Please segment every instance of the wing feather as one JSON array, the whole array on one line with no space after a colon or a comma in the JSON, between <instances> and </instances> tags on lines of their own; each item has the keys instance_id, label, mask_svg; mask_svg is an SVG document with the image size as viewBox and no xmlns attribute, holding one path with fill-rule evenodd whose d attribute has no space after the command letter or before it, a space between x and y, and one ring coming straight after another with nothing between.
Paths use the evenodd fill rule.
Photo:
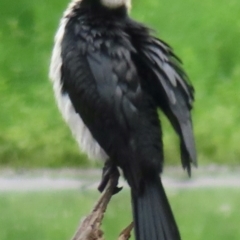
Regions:
<instances>
[{"instance_id":1,"label":"wing feather","mask_svg":"<svg viewBox=\"0 0 240 240\"><path fill-rule=\"evenodd\" d=\"M161 40L150 35L149 30L144 26L132 21L128 22L128 31L132 38L137 53L132 55L139 72L141 72L143 85L148 92L153 96L158 105L166 115L179 136L180 140L181 158L183 167L187 169L190 175L190 162L197 166L195 145L192 127L192 122L190 113L194 99L194 90L190 83L186 74L181 66L181 61L174 53L171 47Z\"/></svg>"}]
</instances>

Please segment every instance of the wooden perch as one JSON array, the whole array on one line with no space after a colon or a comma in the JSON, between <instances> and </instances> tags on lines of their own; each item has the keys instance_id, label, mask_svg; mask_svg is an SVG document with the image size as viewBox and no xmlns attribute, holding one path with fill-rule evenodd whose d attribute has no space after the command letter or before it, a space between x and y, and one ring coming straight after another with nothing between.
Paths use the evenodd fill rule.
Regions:
<instances>
[{"instance_id":1,"label":"wooden perch","mask_svg":"<svg viewBox=\"0 0 240 240\"><path fill-rule=\"evenodd\" d=\"M128 240L131 236L131 232L133 228L134 224L133 226L133 222L123 230L120 234L118 240Z\"/></svg>"},{"instance_id":2,"label":"wooden perch","mask_svg":"<svg viewBox=\"0 0 240 240\"><path fill-rule=\"evenodd\" d=\"M84 218L77 230L72 240L104 240L103 233L104 232L100 229L104 214L107 208L107 206L110 201L113 194L114 190L118 183L118 176L116 176L112 175L107 185L105 190L96 204L91 212L88 216ZM127 240L130 238L130 234L133 227L133 223L130 224L130 225L123 230L120 234L118 238L118 240Z\"/></svg>"}]
</instances>

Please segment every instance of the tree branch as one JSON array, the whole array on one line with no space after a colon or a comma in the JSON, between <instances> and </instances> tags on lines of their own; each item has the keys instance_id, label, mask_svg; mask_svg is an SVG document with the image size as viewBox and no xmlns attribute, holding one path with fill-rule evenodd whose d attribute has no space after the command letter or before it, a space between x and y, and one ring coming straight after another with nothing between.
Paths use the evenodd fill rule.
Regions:
<instances>
[{"instance_id":1,"label":"tree branch","mask_svg":"<svg viewBox=\"0 0 240 240\"><path fill-rule=\"evenodd\" d=\"M118 183L118 176L112 175L107 185L105 190L98 201L89 215L83 219L83 220L80 224L72 240L104 240L103 235L103 231L100 229L101 225L104 215L105 212L113 194L113 192ZM118 240L126 240L130 238L130 233L133 227L133 223L132 223L120 233Z\"/></svg>"}]
</instances>

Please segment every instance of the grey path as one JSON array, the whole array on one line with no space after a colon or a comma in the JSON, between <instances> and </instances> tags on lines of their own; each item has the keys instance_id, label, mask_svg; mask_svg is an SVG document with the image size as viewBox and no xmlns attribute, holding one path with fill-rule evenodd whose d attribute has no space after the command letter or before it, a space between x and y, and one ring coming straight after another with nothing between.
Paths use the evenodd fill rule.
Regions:
<instances>
[{"instance_id":1,"label":"grey path","mask_svg":"<svg viewBox=\"0 0 240 240\"><path fill-rule=\"evenodd\" d=\"M27 191L42 191L65 190L78 189L76 190L87 189L96 189L101 174L101 170L76 170L72 169L52 170L45 170L23 171L25 170L17 171L9 169L0 170L0 192ZM191 178L188 178L185 172L180 168L166 168L162 177L165 188L209 188L214 187L240 188L240 168L232 168L211 166L194 170ZM125 180L121 180L119 185L126 186Z\"/></svg>"}]
</instances>

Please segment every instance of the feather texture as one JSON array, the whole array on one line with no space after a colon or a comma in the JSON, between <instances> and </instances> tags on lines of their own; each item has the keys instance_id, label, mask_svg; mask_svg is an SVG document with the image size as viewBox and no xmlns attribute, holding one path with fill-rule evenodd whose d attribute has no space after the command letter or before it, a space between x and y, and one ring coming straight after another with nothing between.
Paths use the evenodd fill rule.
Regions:
<instances>
[{"instance_id":1,"label":"feather texture","mask_svg":"<svg viewBox=\"0 0 240 240\"><path fill-rule=\"evenodd\" d=\"M190 173L190 162L196 164L196 156L190 112L194 98L194 92L181 66L181 62L168 44L152 36L148 28L129 19L126 6L115 7L126 0L122 1L98 0L74 0L69 6L63 17L55 39L55 45L52 57L50 73L59 107L83 151L87 153L90 158L95 157L103 159L110 158L114 165L121 168L126 179L131 187L136 240L180 240L180 236L170 207L163 189L159 175L162 171L163 161L164 162L161 126L157 111L158 107L165 113L180 138L181 159L183 166ZM106 6L109 2L113 3L114 7Z\"/></svg>"},{"instance_id":2,"label":"feather texture","mask_svg":"<svg viewBox=\"0 0 240 240\"><path fill-rule=\"evenodd\" d=\"M186 168L190 176L191 168L190 163L197 165L195 145L193 134L191 115L190 113L194 99L194 91L188 80L188 77L182 68L180 59L174 54L172 49L167 44L151 35L149 29L142 25L131 20L129 20L127 24L127 32L131 35L133 44L137 53L133 55L134 61L142 77L142 84L146 90L153 96L157 104L166 115L179 136L180 140L181 158L183 167Z\"/></svg>"}]
</instances>

